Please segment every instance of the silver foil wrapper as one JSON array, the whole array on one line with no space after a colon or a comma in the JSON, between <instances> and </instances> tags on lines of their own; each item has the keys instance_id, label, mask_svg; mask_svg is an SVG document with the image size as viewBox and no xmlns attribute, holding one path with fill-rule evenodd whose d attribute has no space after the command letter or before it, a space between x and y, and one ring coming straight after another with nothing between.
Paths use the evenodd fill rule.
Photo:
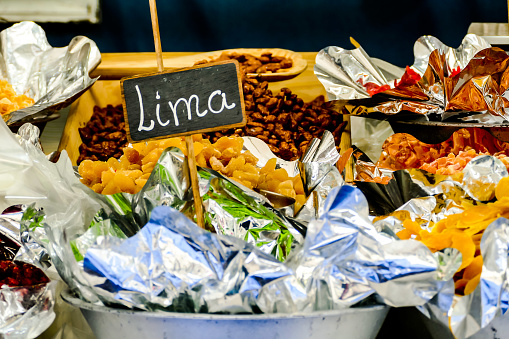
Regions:
<instances>
[{"instance_id":1,"label":"silver foil wrapper","mask_svg":"<svg viewBox=\"0 0 509 339\"><path fill-rule=\"evenodd\" d=\"M492 156L486 155L481 155L471 160L465 167L463 171L463 176L462 183L465 190L471 197L479 201L489 201L495 198L495 187L502 178L509 175L506 167L500 160Z\"/></svg>"},{"instance_id":2,"label":"silver foil wrapper","mask_svg":"<svg viewBox=\"0 0 509 339\"><path fill-rule=\"evenodd\" d=\"M30 143L35 146L41 150L42 150L42 146L39 139L40 135L40 129L36 126L30 123L25 123L18 129L17 134L20 138L21 138L20 143L26 142Z\"/></svg>"},{"instance_id":3,"label":"silver foil wrapper","mask_svg":"<svg viewBox=\"0 0 509 339\"><path fill-rule=\"evenodd\" d=\"M56 296L55 289L57 283L53 281L48 283L33 286L11 287L5 285L0 288L0 337L17 339L36 338L50 326L55 318L54 307ZM33 254L41 250L46 253L43 247L38 244L34 247L34 242L24 243L23 235L20 231L20 224L23 212L11 212L0 215L0 260L23 262L28 262L40 268L44 267L43 263L47 262L47 256L42 260Z\"/></svg>"},{"instance_id":4,"label":"silver foil wrapper","mask_svg":"<svg viewBox=\"0 0 509 339\"><path fill-rule=\"evenodd\" d=\"M35 100L35 105L10 113L6 120L8 124L19 124L25 121L34 121L41 120L69 105L91 86L98 79L90 79L89 74L101 61L100 53L95 43L91 40L83 36L75 37L67 47L55 48L49 45L44 30L34 22L20 22L0 32L0 76L11 84L18 94L25 94Z\"/></svg>"},{"instance_id":5,"label":"silver foil wrapper","mask_svg":"<svg viewBox=\"0 0 509 339\"><path fill-rule=\"evenodd\" d=\"M286 263L281 263L240 239L209 233L199 228L181 213L169 207L157 207L152 213L150 222L136 235L126 240L121 240L115 237L99 237L94 245L87 251L83 265L94 290L106 305L120 305L148 310L224 313L268 313L307 312L350 307L374 295L388 304L398 306L421 305L435 296L459 266L457 255L443 256L440 261L423 245L413 240L403 241L378 233L368 219L367 203L360 191L350 186L344 186L331 191L322 218L311 222L304 245L293 252Z\"/></svg>"},{"instance_id":6,"label":"silver foil wrapper","mask_svg":"<svg viewBox=\"0 0 509 339\"><path fill-rule=\"evenodd\" d=\"M431 36L424 36L418 39L414 46L415 61L411 69L422 78L418 81L403 81L405 70L385 62L369 57L361 47L352 50L348 50L333 46L326 47L316 55L315 74L324 86L330 101L327 106L341 111L345 114L361 115L380 119L384 119L399 113L410 115L414 118L420 115L424 120L446 120L454 116L465 121L479 121L485 123L499 123L509 120L509 115L506 111L505 86L498 87L497 80L505 70L508 56L500 49L494 49L481 37L469 33L463 40L460 46L456 49L446 46L436 38Z\"/></svg>"},{"instance_id":7,"label":"silver foil wrapper","mask_svg":"<svg viewBox=\"0 0 509 339\"><path fill-rule=\"evenodd\" d=\"M483 265L479 284L473 293L463 297L456 296L454 306L449 310L450 318L450 327L456 338L466 338L474 334L481 329L489 325L495 318L503 315L507 312L509 296L509 262L507 259L507 253L509 253L509 220L504 218L500 218L490 224L484 232L481 242L481 254L483 258Z\"/></svg>"},{"instance_id":8,"label":"silver foil wrapper","mask_svg":"<svg viewBox=\"0 0 509 339\"><path fill-rule=\"evenodd\" d=\"M48 282L50 283L27 287L4 287L0 288L0 335L2 338L25 339L32 339L37 337L49 327L55 318L55 314L53 310L56 296L55 294L56 282Z\"/></svg>"}]
</instances>

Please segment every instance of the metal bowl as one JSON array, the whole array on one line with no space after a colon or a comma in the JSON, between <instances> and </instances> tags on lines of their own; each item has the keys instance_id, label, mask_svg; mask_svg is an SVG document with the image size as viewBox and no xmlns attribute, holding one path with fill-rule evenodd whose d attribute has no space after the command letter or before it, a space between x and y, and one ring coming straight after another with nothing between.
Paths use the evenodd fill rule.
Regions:
<instances>
[{"instance_id":1,"label":"metal bowl","mask_svg":"<svg viewBox=\"0 0 509 339\"><path fill-rule=\"evenodd\" d=\"M389 307L380 305L340 310L309 313L287 314L232 315L156 312L133 311L100 306L85 302L77 298L68 290L63 290L62 295L63 300L76 307L80 308L95 335L100 339L107 338L137 339L141 338L216 339L235 339L262 338L266 339L287 338L328 339L364 339L375 338L387 314Z\"/></svg>"}]
</instances>

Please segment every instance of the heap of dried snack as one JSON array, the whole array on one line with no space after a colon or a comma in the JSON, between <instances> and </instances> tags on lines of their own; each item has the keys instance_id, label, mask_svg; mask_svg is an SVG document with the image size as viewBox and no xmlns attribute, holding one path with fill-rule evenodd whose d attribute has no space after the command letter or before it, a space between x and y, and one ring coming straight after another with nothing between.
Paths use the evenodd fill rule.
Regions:
<instances>
[{"instance_id":1,"label":"heap of dried snack","mask_svg":"<svg viewBox=\"0 0 509 339\"><path fill-rule=\"evenodd\" d=\"M10 287L25 286L31 286L49 282L49 278L44 274L44 272L35 266L27 263L11 261L9 260L2 260L0 263L0 289L5 285Z\"/></svg>"},{"instance_id":2,"label":"heap of dried snack","mask_svg":"<svg viewBox=\"0 0 509 339\"><path fill-rule=\"evenodd\" d=\"M339 145L341 135L346 125L342 120L342 115L337 112L320 107L324 102L324 97L320 96L307 104L288 88L283 88L275 95L268 88L268 83L254 79L244 78L243 83L244 100L248 119L246 127L209 133L203 136L214 142L224 135L247 136L256 137L266 142L273 153L284 160L296 160L304 153L310 141L314 138L321 138L325 130L331 131L335 139L336 145Z\"/></svg>"},{"instance_id":3,"label":"heap of dried snack","mask_svg":"<svg viewBox=\"0 0 509 339\"><path fill-rule=\"evenodd\" d=\"M480 251L480 243L484 230L494 221L500 217L509 218L509 177L505 177L498 184L496 188L496 196L498 200L496 202L483 205L474 206L459 214L452 214L434 224L430 224L431 232L421 228L418 222L407 219L403 222L404 229L396 234L402 239L406 239L413 238L422 242L433 252L439 251L449 247L458 249L462 255L462 263L454 278L455 283L456 293L462 295L467 295L474 291L480 280L480 275L482 270L483 260Z\"/></svg>"},{"instance_id":4,"label":"heap of dried snack","mask_svg":"<svg viewBox=\"0 0 509 339\"><path fill-rule=\"evenodd\" d=\"M122 154L122 148L128 144L125 128L125 124L122 105L115 106L109 105L103 108L95 106L93 110L93 114L86 126L78 129L83 143L79 146L80 155L77 160L78 165L85 159L106 161L109 157L119 158Z\"/></svg>"},{"instance_id":5,"label":"heap of dried snack","mask_svg":"<svg viewBox=\"0 0 509 339\"><path fill-rule=\"evenodd\" d=\"M4 80L0 80L0 115L5 115L14 111L31 106L36 102L31 98L23 94L19 95L17 94L12 86L8 81Z\"/></svg>"},{"instance_id":6,"label":"heap of dried snack","mask_svg":"<svg viewBox=\"0 0 509 339\"><path fill-rule=\"evenodd\" d=\"M222 137L212 145L208 139L203 139L198 135L193 136L196 161L199 166L211 168L240 183L249 188L258 188L268 190L295 198L297 202L296 207L299 208L305 202L304 189L299 175L291 179L285 169L276 169L276 159L272 159L261 169L255 166L259 160L248 151L242 153L243 139L238 137ZM86 160L79 165L79 172L82 177L81 181L96 192L108 195L121 192L133 194L139 192L146 182L164 149L171 147L176 147L186 154L187 148L183 138L171 138L163 140L151 141L144 143L138 143L123 149L123 154L120 159L110 158L106 162Z\"/></svg>"},{"instance_id":7,"label":"heap of dried snack","mask_svg":"<svg viewBox=\"0 0 509 339\"><path fill-rule=\"evenodd\" d=\"M289 58L281 56L275 56L268 52L263 54L259 57L254 56L249 54L233 52L224 52L216 59L208 61L206 60L198 62L197 64L201 64L211 62L215 62L229 60L233 59L238 61L242 69L247 73L274 73L283 71L293 66L293 61Z\"/></svg>"},{"instance_id":8,"label":"heap of dried snack","mask_svg":"<svg viewBox=\"0 0 509 339\"><path fill-rule=\"evenodd\" d=\"M378 167L394 170L415 168L419 168L436 174L451 175L461 171L469 161L479 155L486 154L494 155L498 158L509 168L509 143L499 141L486 131L481 129L468 128L456 131L451 138L440 144L428 144L421 142L411 135L403 133L394 134L385 141L382 147L382 154L377 164Z\"/></svg>"}]
</instances>

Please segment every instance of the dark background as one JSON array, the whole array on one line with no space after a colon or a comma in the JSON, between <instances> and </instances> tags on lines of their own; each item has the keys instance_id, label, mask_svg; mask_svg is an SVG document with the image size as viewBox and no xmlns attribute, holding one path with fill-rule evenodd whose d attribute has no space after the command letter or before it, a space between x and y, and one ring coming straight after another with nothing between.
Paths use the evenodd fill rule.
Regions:
<instances>
[{"instance_id":1,"label":"dark background","mask_svg":"<svg viewBox=\"0 0 509 339\"><path fill-rule=\"evenodd\" d=\"M459 46L471 22L507 22L508 17L507 2L503 0L356 0L253 0L249 1L219 0L160 0L157 2L163 51L208 51L232 48L284 48L296 51L318 51L326 46L333 45L351 49L348 37L353 36L369 54L400 66L413 64L413 42L422 35L434 35L451 47ZM56 47L66 46L75 35L84 35L94 40L102 52L149 52L154 50L148 0L102 0L102 22L98 24L77 23L67 24L41 24L47 33L50 44ZM1 30L11 24L0 24Z\"/></svg>"}]
</instances>

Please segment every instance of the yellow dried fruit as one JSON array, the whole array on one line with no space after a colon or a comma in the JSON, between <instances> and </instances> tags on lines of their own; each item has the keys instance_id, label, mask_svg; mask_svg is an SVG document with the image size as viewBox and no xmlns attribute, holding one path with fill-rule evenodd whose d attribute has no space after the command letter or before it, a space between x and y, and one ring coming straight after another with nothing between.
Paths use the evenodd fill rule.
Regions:
<instances>
[{"instance_id":1,"label":"yellow dried fruit","mask_svg":"<svg viewBox=\"0 0 509 339\"><path fill-rule=\"evenodd\" d=\"M243 144L243 139L238 137L222 137L212 145L208 139L203 139L199 136L193 136L196 161L199 166L211 168L249 188L258 188L282 194L296 199L296 211L306 202L302 181L298 175L291 179L285 169L276 169L277 159L270 159L262 169L257 168L258 159L249 152L242 152ZM170 147L176 147L186 153L186 144L183 137L151 141L144 143L137 143L123 149L124 153L119 160L112 158L105 162L85 160L79 165L79 170L83 183L99 193L106 194L112 194L120 192L133 193L139 192L145 184L164 150Z\"/></svg>"}]
</instances>

